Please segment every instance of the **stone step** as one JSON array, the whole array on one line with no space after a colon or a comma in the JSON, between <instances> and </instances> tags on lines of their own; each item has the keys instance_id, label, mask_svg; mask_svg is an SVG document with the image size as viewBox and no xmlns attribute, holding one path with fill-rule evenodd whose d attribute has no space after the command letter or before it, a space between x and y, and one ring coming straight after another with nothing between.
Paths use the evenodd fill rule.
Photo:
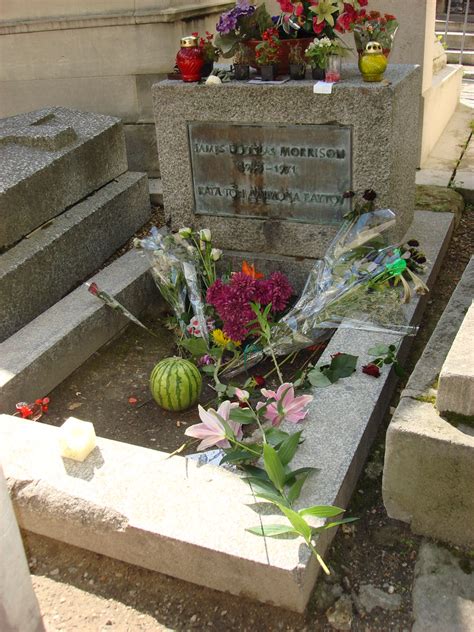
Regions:
<instances>
[{"instance_id":1,"label":"stone step","mask_svg":"<svg viewBox=\"0 0 474 632\"><path fill-rule=\"evenodd\" d=\"M455 20L450 20L448 23L448 32L458 32L462 33L464 26L464 22L463 18ZM437 35L440 34L444 36L445 31L446 27L445 19L437 19L435 23L435 30ZM468 21L466 25L466 33L474 33L474 21Z\"/></svg>"},{"instance_id":2,"label":"stone step","mask_svg":"<svg viewBox=\"0 0 474 632\"><path fill-rule=\"evenodd\" d=\"M1 369L0 374L0 412L11 413L15 411L15 404L20 401L33 401L51 391L95 352L128 324L128 320L92 295L81 285L6 340L0 344ZM155 297L159 300L159 295L148 271L150 265L142 252L131 250L89 279L113 296L138 316Z\"/></svg>"},{"instance_id":3,"label":"stone step","mask_svg":"<svg viewBox=\"0 0 474 632\"><path fill-rule=\"evenodd\" d=\"M452 31L447 32L446 44L448 49L461 50L462 40L462 33ZM464 40L464 49L465 51L474 49L474 32L470 33L466 32ZM444 37L444 33L439 33L435 33Z\"/></svg>"},{"instance_id":4,"label":"stone step","mask_svg":"<svg viewBox=\"0 0 474 632\"><path fill-rule=\"evenodd\" d=\"M461 325L440 372L437 396L437 407L439 411L459 414L468 417L474 417L474 303L469 309Z\"/></svg>"},{"instance_id":5,"label":"stone step","mask_svg":"<svg viewBox=\"0 0 474 632\"><path fill-rule=\"evenodd\" d=\"M461 63L461 57L460 50L450 49L446 49L447 56L447 60L449 64L457 64ZM462 64L468 66L474 66L474 50L464 50L462 60Z\"/></svg>"},{"instance_id":6,"label":"stone step","mask_svg":"<svg viewBox=\"0 0 474 632\"><path fill-rule=\"evenodd\" d=\"M2 167L0 178L0 250L13 244L36 228L95 191L127 170L127 161L124 134L120 120L114 117L76 111L61 107L52 107L0 120L0 163Z\"/></svg>"},{"instance_id":7,"label":"stone step","mask_svg":"<svg viewBox=\"0 0 474 632\"><path fill-rule=\"evenodd\" d=\"M0 419L0 455L20 525L25 529L134 564L202 585L255 599L300 612L304 611L320 569L314 558L299 539L256 538L245 530L257 524L281 522L282 518L274 509L264 513L257 510L248 487L232 472L162 452L98 437L97 447L83 464L60 458L57 446L59 428L3 415ZM318 389L303 428L305 440L295 458L294 467L315 466L320 471L308 479L301 498L301 506L328 504L346 507L357 483L372 442L396 386L395 376L388 369L376 380L358 372L326 389ZM425 281L432 287L448 243L453 221L451 214L417 211L407 237L420 239L430 262ZM398 335L339 329L322 355L322 363L336 352L356 353L362 365L369 361L368 349L377 341L386 344L400 342ZM418 323L427 300L417 295L407 307L410 322ZM325 554L336 532L323 531L316 544L321 554ZM75 355L75 347L64 344L59 355ZM405 357L413 338L402 340L401 357Z\"/></svg>"},{"instance_id":8,"label":"stone step","mask_svg":"<svg viewBox=\"0 0 474 632\"><path fill-rule=\"evenodd\" d=\"M63 297L70 289L97 269L140 227L145 223L150 214L150 202L146 174L127 172L68 210L0 256L0 311L2 318L0 325L0 341L4 340Z\"/></svg>"}]
</instances>

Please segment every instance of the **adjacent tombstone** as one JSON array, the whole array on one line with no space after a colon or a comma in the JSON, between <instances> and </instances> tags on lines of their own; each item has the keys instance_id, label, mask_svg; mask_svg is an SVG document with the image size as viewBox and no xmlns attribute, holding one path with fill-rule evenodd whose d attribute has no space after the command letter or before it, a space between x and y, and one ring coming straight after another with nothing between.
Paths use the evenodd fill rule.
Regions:
<instances>
[{"instance_id":1,"label":"adjacent tombstone","mask_svg":"<svg viewBox=\"0 0 474 632\"><path fill-rule=\"evenodd\" d=\"M313 94L313 82L290 82L275 86L244 84L234 82L213 86L164 81L153 86L155 120L160 157L165 210L173 229L188 225L212 230L215 244L230 251L249 252L271 259L277 256L313 258L321 257L350 207L350 201L343 197L345 190L374 188L379 194L379 205L392 208L399 218L393 237L399 238L405 233L413 218L417 153L420 68L408 65L393 65L388 67L384 83L364 83L355 66L346 67L344 81L334 85L332 94Z\"/></svg>"},{"instance_id":2,"label":"adjacent tombstone","mask_svg":"<svg viewBox=\"0 0 474 632\"><path fill-rule=\"evenodd\" d=\"M99 114L84 113L60 107L51 107L45 109L0 120L0 250L11 245L45 222L56 216L70 206L112 180L127 170L126 148L122 125L119 119Z\"/></svg>"},{"instance_id":3,"label":"adjacent tombstone","mask_svg":"<svg viewBox=\"0 0 474 632\"><path fill-rule=\"evenodd\" d=\"M5 632L44 632L44 628L35 594L34 594L29 571L18 527L2 469L0 465L0 617L0 631Z\"/></svg>"}]
</instances>

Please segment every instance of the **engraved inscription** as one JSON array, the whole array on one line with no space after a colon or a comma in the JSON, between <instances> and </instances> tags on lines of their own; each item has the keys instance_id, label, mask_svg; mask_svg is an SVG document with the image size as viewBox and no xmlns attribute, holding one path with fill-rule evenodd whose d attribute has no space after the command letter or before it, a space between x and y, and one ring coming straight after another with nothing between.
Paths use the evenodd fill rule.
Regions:
<instances>
[{"instance_id":1,"label":"engraved inscription","mask_svg":"<svg viewBox=\"0 0 474 632\"><path fill-rule=\"evenodd\" d=\"M188 122L190 152L196 214L227 215L254 218L272 218L326 224L339 223L346 212L350 210L350 200L344 198L343 193L351 188L351 128L335 125L262 125L215 122Z\"/></svg>"}]
</instances>

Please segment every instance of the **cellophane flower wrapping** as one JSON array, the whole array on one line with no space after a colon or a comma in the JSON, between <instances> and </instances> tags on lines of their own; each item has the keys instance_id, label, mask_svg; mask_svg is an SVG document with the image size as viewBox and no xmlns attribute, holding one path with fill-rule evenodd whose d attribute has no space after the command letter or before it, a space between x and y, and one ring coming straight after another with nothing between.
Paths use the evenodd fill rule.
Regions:
<instances>
[{"instance_id":1,"label":"cellophane flower wrapping","mask_svg":"<svg viewBox=\"0 0 474 632\"><path fill-rule=\"evenodd\" d=\"M394 226L396 218L394 212L388 209L380 209L359 215L345 221L327 250L323 259L317 261L310 272L299 300L273 328L273 350L278 355L285 355L312 345L330 337L334 329L340 327L403 335L413 335L417 329L408 324L408 314L401 302L398 289L386 284L379 286L375 284L376 278L387 270L387 266L401 257L397 246L385 246L383 234ZM231 376L253 366L269 353L268 349L244 352L242 362L227 375Z\"/></svg>"},{"instance_id":2,"label":"cellophane flower wrapping","mask_svg":"<svg viewBox=\"0 0 474 632\"><path fill-rule=\"evenodd\" d=\"M196 249L178 234L172 234L166 229L159 229L153 227L149 236L136 241L135 245L144 250L150 262L152 275L157 286L164 299L172 308L183 335L188 336L186 317L188 300L197 319L202 337L208 341L208 330L202 298L200 279L198 271L199 267L199 261Z\"/></svg>"}]
</instances>

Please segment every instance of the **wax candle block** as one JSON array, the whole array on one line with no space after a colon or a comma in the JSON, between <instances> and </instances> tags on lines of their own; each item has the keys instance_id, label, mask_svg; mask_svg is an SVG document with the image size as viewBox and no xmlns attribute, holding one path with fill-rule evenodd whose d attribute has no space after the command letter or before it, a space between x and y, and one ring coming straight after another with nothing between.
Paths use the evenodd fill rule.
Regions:
<instances>
[{"instance_id":1,"label":"wax candle block","mask_svg":"<svg viewBox=\"0 0 474 632\"><path fill-rule=\"evenodd\" d=\"M79 461L84 461L96 445L96 436L93 424L90 422L83 421L70 416L60 428L60 433L59 440L61 456L73 459Z\"/></svg>"}]
</instances>

